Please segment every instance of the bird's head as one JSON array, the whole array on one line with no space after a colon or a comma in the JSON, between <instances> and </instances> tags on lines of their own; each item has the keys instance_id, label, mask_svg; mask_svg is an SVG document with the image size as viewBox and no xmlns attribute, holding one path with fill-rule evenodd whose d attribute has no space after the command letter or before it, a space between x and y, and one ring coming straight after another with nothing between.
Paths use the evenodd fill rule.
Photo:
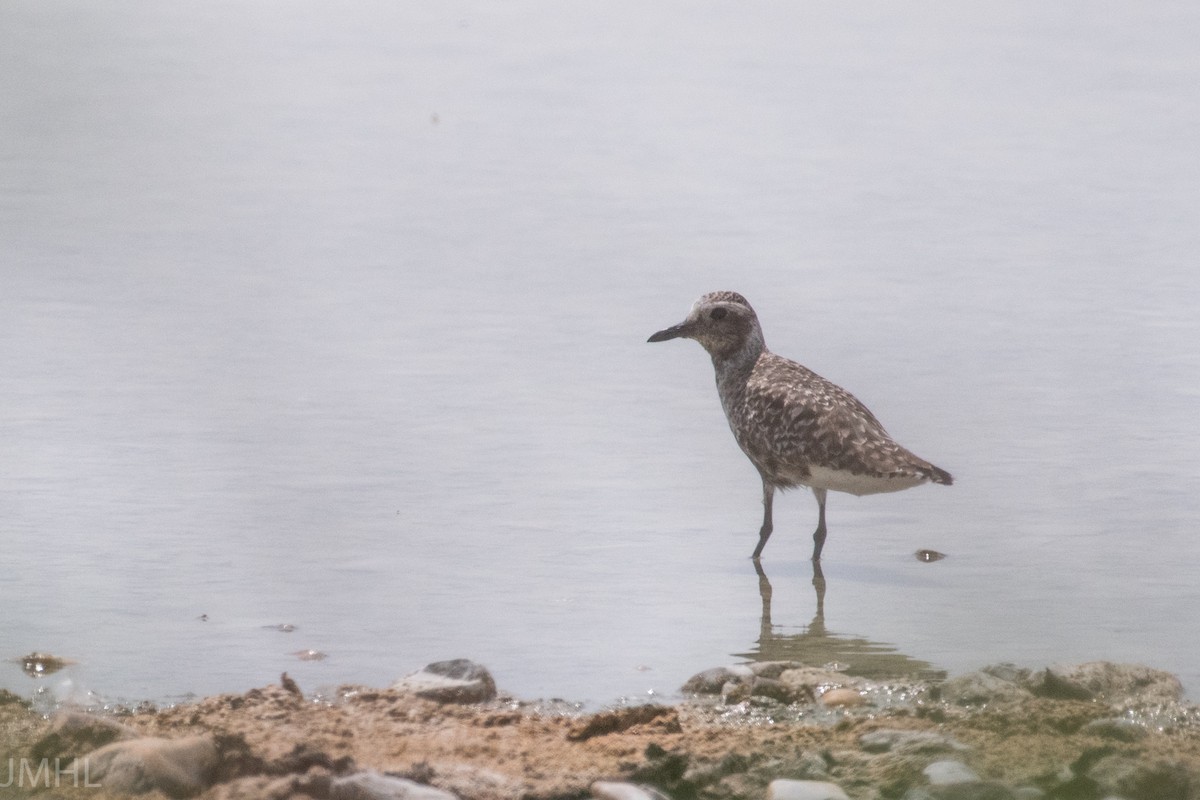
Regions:
<instances>
[{"instance_id":1,"label":"bird's head","mask_svg":"<svg viewBox=\"0 0 1200 800\"><path fill-rule=\"evenodd\" d=\"M757 356L764 347L762 333L756 314L746 299L738 293L727 291L719 291L706 294L698 299L683 322L657 332L648 338L648 342L657 342L678 338L693 338L706 349L715 361L727 360L743 354Z\"/></svg>"}]
</instances>

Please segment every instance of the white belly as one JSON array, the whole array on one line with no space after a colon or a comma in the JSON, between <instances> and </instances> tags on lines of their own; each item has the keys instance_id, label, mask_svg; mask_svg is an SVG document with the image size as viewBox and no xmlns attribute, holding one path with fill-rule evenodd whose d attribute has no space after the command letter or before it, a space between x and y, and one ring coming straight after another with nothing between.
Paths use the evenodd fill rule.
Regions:
<instances>
[{"instance_id":1,"label":"white belly","mask_svg":"<svg viewBox=\"0 0 1200 800\"><path fill-rule=\"evenodd\" d=\"M882 477L863 475L820 467L811 467L809 476L796 482L811 488L843 492L855 495L862 495L900 491L926 482L926 478L911 476Z\"/></svg>"}]
</instances>

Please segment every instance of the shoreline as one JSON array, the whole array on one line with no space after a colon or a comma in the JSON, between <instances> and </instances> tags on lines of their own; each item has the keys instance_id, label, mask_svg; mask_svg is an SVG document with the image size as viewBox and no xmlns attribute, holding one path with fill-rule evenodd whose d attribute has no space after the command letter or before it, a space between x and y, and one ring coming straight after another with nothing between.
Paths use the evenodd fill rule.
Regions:
<instances>
[{"instance_id":1,"label":"shoreline","mask_svg":"<svg viewBox=\"0 0 1200 800\"><path fill-rule=\"evenodd\" d=\"M1178 678L1150 667L1099 662L1038 670L1000 664L940 681L873 681L786 660L717 667L697 674L682 687L684 700L617 706L586 712L564 701L526 701L499 693L487 669L465 659L432 664L384 689L343 685L334 696L308 696L285 673L278 684L162 708L125 709L109 715L65 707L47 719L9 692L0 695L0 798L32 796L47 787L29 785L39 763L60 765L55 797L196 797L213 800L367 797L424 800L497 800L501 798L678 798L845 797L851 800L990 798L1045 798L1191 800L1200 797L1200 708L1184 701Z\"/></svg>"}]
</instances>

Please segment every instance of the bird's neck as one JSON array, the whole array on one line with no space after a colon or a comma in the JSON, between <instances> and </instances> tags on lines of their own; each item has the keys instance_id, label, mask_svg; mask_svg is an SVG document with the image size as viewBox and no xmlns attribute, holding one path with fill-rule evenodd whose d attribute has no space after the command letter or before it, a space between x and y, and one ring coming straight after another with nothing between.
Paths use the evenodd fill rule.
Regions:
<instances>
[{"instance_id":1,"label":"bird's neck","mask_svg":"<svg viewBox=\"0 0 1200 800\"><path fill-rule=\"evenodd\" d=\"M768 352L760 330L756 329L736 347L727 351L709 353L712 359L718 385L723 387L745 383L759 359L764 353Z\"/></svg>"}]
</instances>

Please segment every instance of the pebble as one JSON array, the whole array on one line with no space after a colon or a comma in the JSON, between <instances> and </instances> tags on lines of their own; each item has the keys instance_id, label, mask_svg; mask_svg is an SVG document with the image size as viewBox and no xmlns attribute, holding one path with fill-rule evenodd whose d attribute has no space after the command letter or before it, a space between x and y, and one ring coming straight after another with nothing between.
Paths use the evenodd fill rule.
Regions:
<instances>
[{"instance_id":1,"label":"pebble","mask_svg":"<svg viewBox=\"0 0 1200 800\"><path fill-rule=\"evenodd\" d=\"M603 781L595 781L590 788L592 796L596 800L667 800L666 796L652 788L627 782Z\"/></svg>"},{"instance_id":2,"label":"pebble","mask_svg":"<svg viewBox=\"0 0 1200 800\"><path fill-rule=\"evenodd\" d=\"M432 663L420 670L396 681L391 689L413 694L421 698L443 703L475 703L487 701L496 697L497 692L494 680L486 668L467 659L456 659Z\"/></svg>"},{"instance_id":3,"label":"pebble","mask_svg":"<svg viewBox=\"0 0 1200 800\"><path fill-rule=\"evenodd\" d=\"M372 771L363 771L341 778L334 779L330 784L329 800L458 800L457 796L447 791L406 779L383 775Z\"/></svg>"},{"instance_id":4,"label":"pebble","mask_svg":"<svg viewBox=\"0 0 1200 800\"><path fill-rule=\"evenodd\" d=\"M819 700L825 707L858 707L868 704L867 699L859 692L853 689L842 687L830 689L820 695Z\"/></svg>"},{"instance_id":5,"label":"pebble","mask_svg":"<svg viewBox=\"0 0 1200 800\"><path fill-rule=\"evenodd\" d=\"M829 782L781 779L776 779L768 785L767 800L849 800L848 795L837 785Z\"/></svg>"},{"instance_id":6,"label":"pebble","mask_svg":"<svg viewBox=\"0 0 1200 800\"><path fill-rule=\"evenodd\" d=\"M927 765L922 771L931 785L946 785L977 782L981 780L976 773L960 761L948 760L940 760Z\"/></svg>"}]
</instances>

